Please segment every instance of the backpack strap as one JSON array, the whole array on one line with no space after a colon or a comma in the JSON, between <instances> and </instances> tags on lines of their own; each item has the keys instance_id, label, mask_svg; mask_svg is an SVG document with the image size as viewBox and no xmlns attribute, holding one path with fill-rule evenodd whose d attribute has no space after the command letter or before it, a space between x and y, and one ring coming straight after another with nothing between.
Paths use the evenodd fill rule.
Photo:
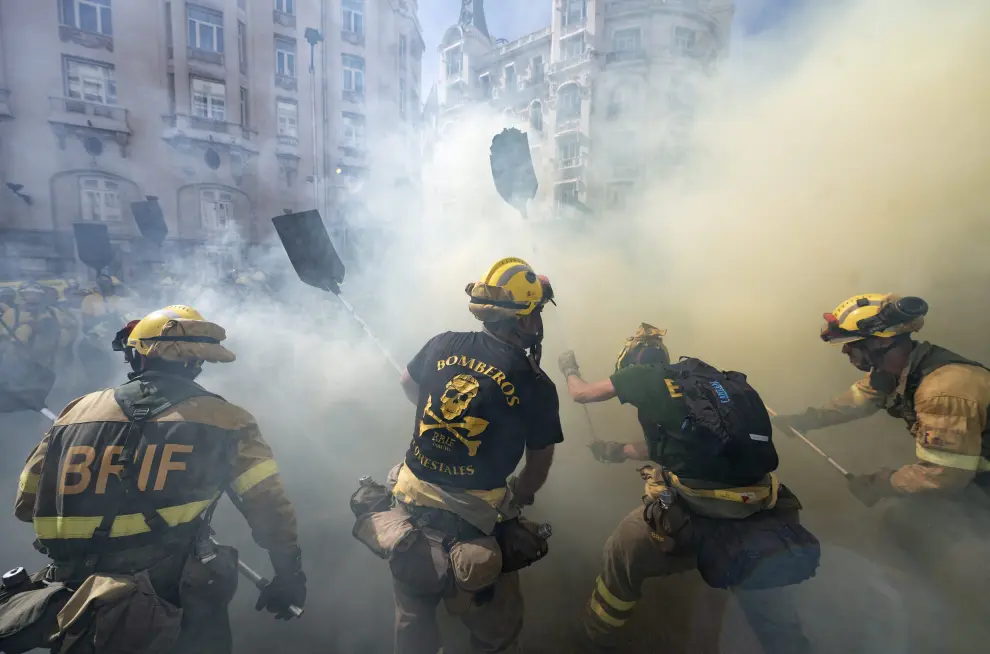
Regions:
<instances>
[{"instance_id":1,"label":"backpack strap","mask_svg":"<svg viewBox=\"0 0 990 654\"><path fill-rule=\"evenodd\" d=\"M116 389L114 398L129 421L119 460L121 468L119 476L120 485L119 492L109 497L100 524L95 530L86 548L82 563L84 576L91 575L99 563L105 544L109 540L114 522L127 498L133 496L150 531L159 535L167 548L175 545L175 535L168 531L169 525L156 508L149 494L141 492L137 486L137 452L143 439L144 428L147 422L176 405L197 396L215 396L193 383L174 386L167 395L146 395L131 401L132 384L143 384L142 379L138 378Z\"/></svg>"}]
</instances>

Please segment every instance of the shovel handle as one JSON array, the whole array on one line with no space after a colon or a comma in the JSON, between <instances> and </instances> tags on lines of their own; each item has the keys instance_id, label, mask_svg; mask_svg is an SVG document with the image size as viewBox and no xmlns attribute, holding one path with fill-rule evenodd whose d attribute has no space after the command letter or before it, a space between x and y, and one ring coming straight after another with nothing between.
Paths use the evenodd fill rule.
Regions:
<instances>
[{"instance_id":1,"label":"shovel handle","mask_svg":"<svg viewBox=\"0 0 990 654\"><path fill-rule=\"evenodd\" d=\"M793 427L788 427L789 430L806 444L814 451L821 456L847 479L850 479L854 476L837 462L802 433ZM770 415L775 417L779 415L768 406L765 407Z\"/></svg>"}]
</instances>

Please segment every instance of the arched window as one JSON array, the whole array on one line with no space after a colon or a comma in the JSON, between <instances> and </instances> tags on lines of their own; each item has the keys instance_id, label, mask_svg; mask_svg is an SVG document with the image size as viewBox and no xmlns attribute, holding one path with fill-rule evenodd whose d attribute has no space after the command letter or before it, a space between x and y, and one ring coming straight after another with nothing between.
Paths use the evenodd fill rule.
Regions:
<instances>
[{"instance_id":1,"label":"arched window","mask_svg":"<svg viewBox=\"0 0 990 654\"><path fill-rule=\"evenodd\" d=\"M563 121L574 120L580 118L581 112L581 96L579 87L573 83L563 85L559 90L557 100L558 100L557 117L558 121Z\"/></svg>"},{"instance_id":2,"label":"arched window","mask_svg":"<svg viewBox=\"0 0 990 654\"><path fill-rule=\"evenodd\" d=\"M101 222L121 222L121 213L119 193L119 182L112 178L100 175L82 175L79 179L81 210L82 221Z\"/></svg>"},{"instance_id":3,"label":"arched window","mask_svg":"<svg viewBox=\"0 0 990 654\"><path fill-rule=\"evenodd\" d=\"M231 192L217 188L202 188L200 192L200 213L203 227L212 230L225 230L233 225L234 219L234 207L233 196Z\"/></svg>"},{"instance_id":4,"label":"arched window","mask_svg":"<svg viewBox=\"0 0 990 654\"><path fill-rule=\"evenodd\" d=\"M543 122L542 103L538 100L531 103L529 111L529 124L534 130L541 131L543 130Z\"/></svg>"}]
</instances>

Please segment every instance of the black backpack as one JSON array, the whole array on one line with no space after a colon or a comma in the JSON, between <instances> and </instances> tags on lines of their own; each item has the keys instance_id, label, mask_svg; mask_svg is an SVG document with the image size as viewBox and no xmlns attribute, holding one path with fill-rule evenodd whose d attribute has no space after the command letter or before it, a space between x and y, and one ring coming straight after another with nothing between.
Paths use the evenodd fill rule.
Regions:
<instances>
[{"instance_id":1,"label":"black backpack","mask_svg":"<svg viewBox=\"0 0 990 654\"><path fill-rule=\"evenodd\" d=\"M666 436L689 441L692 450L730 461L733 468L757 479L777 469L779 461L772 439L772 428L769 415L759 395L748 383L745 374L733 371L721 371L696 358L683 357L675 364L669 365L668 369L685 402L687 416L679 430L666 430Z\"/></svg>"}]
</instances>

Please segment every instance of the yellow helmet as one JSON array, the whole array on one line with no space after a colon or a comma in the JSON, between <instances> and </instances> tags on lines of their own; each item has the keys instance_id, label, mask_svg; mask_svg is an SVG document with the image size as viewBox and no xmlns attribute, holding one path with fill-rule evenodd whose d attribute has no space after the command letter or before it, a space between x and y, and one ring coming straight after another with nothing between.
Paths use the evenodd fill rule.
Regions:
<instances>
[{"instance_id":1,"label":"yellow helmet","mask_svg":"<svg viewBox=\"0 0 990 654\"><path fill-rule=\"evenodd\" d=\"M553 292L548 279L544 276L537 276L531 266L521 258L509 257L496 262L479 282L485 287L493 287L501 289L508 294L510 300L501 302L497 305L512 310L516 316L525 316L549 302L553 302ZM495 304L496 300L486 299L485 302Z\"/></svg>"},{"instance_id":2,"label":"yellow helmet","mask_svg":"<svg viewBox=\"0 0 990 654\"><path fill-rule=\"evenodd\" d=\"M185 320L204 321L203 316L196 310L190 307L181 305L171 305L147 315L142 319L134 323L127 336L126 346L132 348L140 354L146 356L156 341L162 337L163 327L171 320Z\"/></svg>"},{"instance_id":3,"label":"yellow helmet","mask_svg":"<svg viewBox=\"0 0 990 654\"><path fill-rule=\"evenodd\" d=\"M839 305L830 313L823 314L826 323L821 332L822 341L832 344L842 344L860 340L870 337L890 337L918 331L922 328L928 309L927 303L919 297L902 297L892 294L878 294L874 293L853 296Z\"/></svg>"}]
</instances>

